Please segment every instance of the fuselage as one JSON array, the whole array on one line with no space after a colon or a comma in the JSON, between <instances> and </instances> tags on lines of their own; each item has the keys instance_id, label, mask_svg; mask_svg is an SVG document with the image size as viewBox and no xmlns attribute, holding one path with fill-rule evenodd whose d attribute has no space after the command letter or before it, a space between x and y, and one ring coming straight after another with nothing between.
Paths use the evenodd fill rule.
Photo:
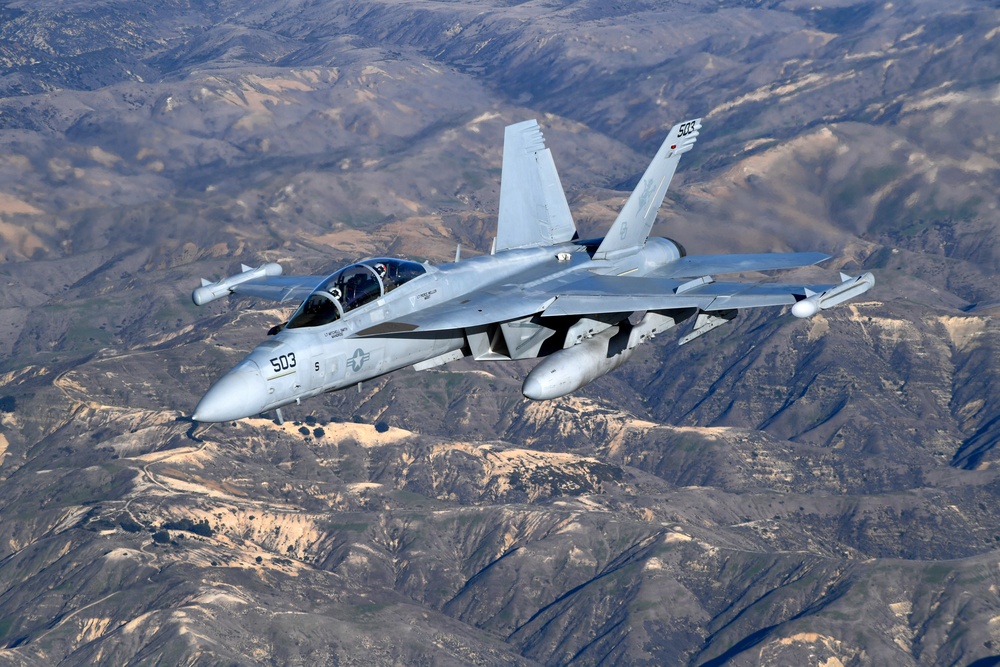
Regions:
<instances>
[{"instance_id":1,"label":"fuselage","mask_svg":"<svg viewBox=\"0 0 1000 667\"><path fill-rule=\"evenodd\" d=\"M620 258L595 260L591 258L597 243L580 242L509 250L434 267L390 260L371 260L348 267L333 275L306 299L286 326L258 346L209 389L196 408L193 419L203 422L220 422L244 418L363 382L402 368L431 360L470 349L467 329L448 326L449 315L482 305L484 298L496 297L497 312L481 312L483 322L515 321L538 312L535 304L553 300L561 285L568 285L591 275L643 275L680 257L684 250L668 239L650 238L641 250ZM337 280L336 276L347 276L352 269L354 278L366 278L372 286L363 301L358 298L350 308L350 280ZM384 270L395 262L420 269L396 287ZM409 317L422 324L413 329L386 327L386 333L371 334L383 323L397 323ZM541 348L529 354L540 357L546 352ZM329 317L317 317L325 309Z\"/></svg>"}]
</instances>

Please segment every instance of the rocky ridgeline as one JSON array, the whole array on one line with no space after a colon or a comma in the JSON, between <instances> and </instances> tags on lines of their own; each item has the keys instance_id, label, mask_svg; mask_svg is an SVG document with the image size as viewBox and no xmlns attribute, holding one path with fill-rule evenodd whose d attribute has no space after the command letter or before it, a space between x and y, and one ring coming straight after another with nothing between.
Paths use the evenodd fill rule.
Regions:
<instances>
[{"instance_id":1,"label":"rocky ridgeline","mask_svg":"<svg viewBox=\"0 0 1000 667\"><path fill-rule=\"evenodd\" d=\"M107 661L197 654L212 660L351 660L363 646L388 659L468 660L471 654L485 664L520 658L545 662L606 659L701 662L726 658L737 644L781 662L810 654L846 661L867 656L962 655L972 641L987 642L997 603L983 590L975 633L955 637L938 631L970 613L957 591L980 587L991 562L989 492L966 488L855 495L839 481L851 464L834 449L777 439L754 430L731 427L678 427L640 418L600 400L577 396L550 403L521 403L513 428L534 445L529 450L503 439L472 443L400 428L309 417L297 423L258 419L202 430L170 413L79 403L79 396L101 397L108 372L88 373L86 365L49 389L51 408L76 416L41 438L66 444L47 458L26 452L16 436L7 451L19 461L0 491L11 518L4 579L7 608L16 610L5 640L12 660L53 660L72 655ZM369 628L411 627L404 641ZM392 389L392 383L358 398L368 406ZM460 374L472 384L496 382L491 374ZM275 634L281 627L302 640L295 649ZM984 472L964 473L966 485L993 479ZM31 433L30 410L19 424ZM413 382L440 377L404 374Z\"/></svg>"},{"instance_id":2,"label":"rocky ridgeline","mask_svg":"<svg viewBox=\"0 0 1000 667\"><path fill-rule=\"evenodd\" d=\"M977 3L867 3L830 7L671 3L623 9L598 3L559 6L405 2L144 4L73 7L47 0L0 9L0 355L0 661L13 664L235 663L403 664L965 664L1000 653L996 587L998 370L995 104L996 10ZM260 418L203 429L187 418L200 393L290 310L244 298L194 309L189 290L244 263L281 260L289 272L314 273L360 256L398 254L439 261L488 250L493 237L504 124L539 117L585 237L603 234L667 126L691 115L705 117L702 141L681 169L657 230L698 253L823 249L836 259L795 279L826 281L836 269L876 271L871 299L800 321L779 310L753 314L679 349L666 334L622 368L566 400L530 404L519 393L528 364L460 362L426 373L406 372L288 409L284 426Z\"/></svg>"}]
</instances>

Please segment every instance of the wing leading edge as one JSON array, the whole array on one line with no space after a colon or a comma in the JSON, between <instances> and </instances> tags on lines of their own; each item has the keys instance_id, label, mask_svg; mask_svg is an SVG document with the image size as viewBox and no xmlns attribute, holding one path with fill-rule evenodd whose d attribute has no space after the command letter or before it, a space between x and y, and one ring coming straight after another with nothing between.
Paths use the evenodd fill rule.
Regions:
<instances>
[{"instance_id":1,"label":"wing leading edge","mask_svg":"<svg viewBox=\"0 0 1000 667\"><path fill-rule=\"evenodd\" d=\"M875 283L871 273L856 277L843 276L840 284L810 284L719 282L708 276L685 281L658 276L637 277L592 275L567 285L548 290L541 286L536 290L500 294L486 293L458 298L396 319L376 324L355 334L360 337L463 329L504 322L536 315L543 317L582 316L633 311L660 311L693 308L708 312L772 306L794 306L803 301L807 304L792 312L801 317L835 305L866 291Z\"/></svg>"},{"instance_id":2,"label":"wing leading edge","mask_svg":"<svg viewBox=\"0 0 1000 667\"><path fill-rule=\"evenodd\" d=\"M716 282L707 277L685 282L665 278L596 276L581 281L562 293L543 311L542 316L576 316L609 312L697 308L704 311L728 310L742 308L791 305L813 293L822 293L835 286L773 283Z\"/></svg>"},{"instance_id":3,"label":"wing leading edge","mask_svg":"<svg viewBox=\"0 0 1000 667\"><path fill-rule=\"evenodd\" d=\"M685 256L653 271L651 276L669 278L680 278L743 272L779 270L811 266L830 258L830 256L817 252L801 252L799 253L769 253Z\"/></svg>"},{"instance_id":4,"label":"wing leading edge","mask_svg":"<svg viewBox=\"0 0 1000 667\"><path fill-rule=\"evenodd\" d=\"M702 311L711 312L748 308L791 305L795 316L806 317L855 297L869 290L874 284L874 277L870 272L854 277L841 274L841 284L804 284L717 282L707 276L683 282L668 278L595 276L576 283L564 291L542 312L541 316L574 316L630 310L660 311L687 308L697 308Z\"/></svg>"},{"instance_id":5,"label":"wing leading edge","mask_svg":"<svg viewBox=\"0 0 1000 667\"><path fill-rule=\"evenodd\" d=\"M234 286L232 292L281 302L289 300L304 300L321 283L328 277L326 276L306 275L308 276L280 276L254 280Z\"/></svg>"}]
</instances>

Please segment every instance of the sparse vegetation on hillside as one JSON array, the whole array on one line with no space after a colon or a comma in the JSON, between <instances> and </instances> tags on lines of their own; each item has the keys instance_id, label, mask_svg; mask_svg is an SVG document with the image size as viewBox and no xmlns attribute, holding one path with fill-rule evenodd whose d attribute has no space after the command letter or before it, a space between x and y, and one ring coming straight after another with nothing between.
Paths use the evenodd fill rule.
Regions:
<instances>
[{"instance_id":1,"label":"sparse vegetation on hillside","mask_svg":"<svg viewBox=\"0 0 1000 667\"><path fill-rule=\"evenodd\" d=\"M330 2L88 3L39 0L0 7L0 600L0 657L11 664L471 664L973 664L1000 656L997 592L1000 314L996 81L1000 60L999 10L983 2L681 3ZM289 273L319 273L362 256L401 255L438 262L490 248L495 229L504 124L538 117L585 237L602 235L668 126L695 115L705 119L697 150L685 156L656 230L697 253L820 250L836 256L821 272L875 270L878 282L869 299L801 321L777 310L750 314L679 349L668 333L575 397L543 403L525 402L518 389L527 365L461 362L422 373L406 372L285 410L286 423L261 418L203 428L187 417L201 392L295 307L236 297L198 310L189 300L198 279L228 275L242 262L282 261Z\"/></svg>"}]
</instances>

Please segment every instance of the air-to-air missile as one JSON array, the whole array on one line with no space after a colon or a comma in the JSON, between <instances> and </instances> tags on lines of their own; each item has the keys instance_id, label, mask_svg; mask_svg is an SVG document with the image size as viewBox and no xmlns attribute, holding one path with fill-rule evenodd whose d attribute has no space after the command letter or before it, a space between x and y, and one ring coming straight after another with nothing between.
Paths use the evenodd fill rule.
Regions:
<instances>
[{"instance_id":1,"label":"air-to-air missile","mask_svg":"<svg viewBox=\"0 0 1000 667\"><path fill-rule=\"evenodd\" d=\"M278 276L282 275L282 267L276 263L266 263L256 268L245 265L241 265L242 272L213 283L202 278L202 284L192 292L192 299L196 305L201 306L220 298L233 294L235 286L260 278Z\"/></svg>"}]
</instances>

